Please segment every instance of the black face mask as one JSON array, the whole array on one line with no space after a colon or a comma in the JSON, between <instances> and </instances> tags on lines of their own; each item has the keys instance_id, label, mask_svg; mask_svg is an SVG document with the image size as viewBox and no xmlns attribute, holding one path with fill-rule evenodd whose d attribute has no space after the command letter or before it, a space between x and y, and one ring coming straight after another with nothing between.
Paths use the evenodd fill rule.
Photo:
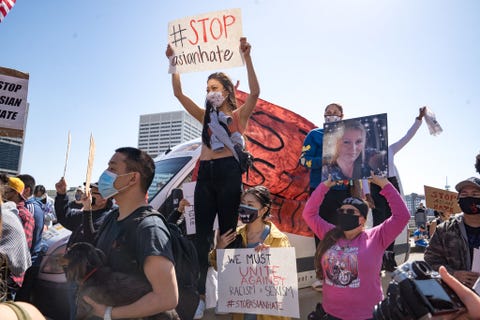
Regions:
<instances>
[{"instance_id":1,"label":"black face mask","mask_svg":"<svg viewBox=\"0 0 480 320\"><path fill-rule=\"evenodd\" d=\"M94 197L92 197L91 206L94 206L96 202L96 198Z\"/></svg>"},{"instance_id":2,"label":"black face mask","mask_svg":"<svg viewBox=\"0 0 480 320\"><path fill-rule=\"evenodd\" d=\"M344 231L348 231L352 230L356 228L360 225L359 220L359 216L354 215L350 214L338 214L337 217L337 226L341 228Z\"/></svg>"},{"instance_id":3,"label":"black face mask","mask_svg":"<svg viewBox=\"0 0 480 320\"><path fill-rule=\"evenodd\" d=\"M468 214L480 214L480 198L472 197L466 197L462 198L459 198L458 201L459 205L462 210L463 213Z\"/></svg>"},{"instance_id":4,"label":"black face mask","mask_svg":"<svg viewBox=\"0 0 480 320\"><path fill-rule=\"evenodd\" d=\"M256 208L241 204L240 205L238 211L239 212L239 216L242 222L242 223L246 224L250 223L254 221L258 218L258 209Z\"/></svg>"}]
</instances>

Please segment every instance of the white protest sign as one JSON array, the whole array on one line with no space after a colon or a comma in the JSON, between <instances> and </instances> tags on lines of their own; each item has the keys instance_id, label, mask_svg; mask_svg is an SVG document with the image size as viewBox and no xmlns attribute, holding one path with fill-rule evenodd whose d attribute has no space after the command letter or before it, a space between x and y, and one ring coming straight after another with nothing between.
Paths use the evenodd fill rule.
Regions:
<instances>
[{"instance_id":1,"label":"white protest sign","mask_svg":"<svg viewBox=\"0 0 480 320\"><path fill-rule=\"evenodd\" d=\"M218 288L218 310L224 312L262 314L300 318L299 309L298 284L295 251L292 246L288 248L270 248L257 253L254 249L229 249L217 250Z\"/></svg>"},{"instance_id":2,"label":"white protest sign","mask_svg":"<svg viewBox=\"0 0 480 320\"><path fill-rule=\"evenodd\" d=\"M473 272L480 272L480 249L478 248L474 248L473 251L472 267L471 270Z\"/></svg>"},{"instance_id":3,"label":"white protest sign","mask_svg":"<svg viewBox=\"0 0 480 320\"><path fill-rule=\"evenodd\" d=\"M176 66L176 72L181 73L235 67L241 66L244 64L242 55L239 48L242 35L241 9L231 9L221 11L213 12L171 21L168 26L168 42L174 51L174 55L172 59L172 64Z\"/></svg>"},{"instance_id":4,"label":"white protest sign","mask_svg":"<svg viewBox=\"0 0 480 320\"><path fill-rule=\"evenodd\" d=\"M190 206L186 206L185 209L184 215L186 226L186 231L187 235L195 234L196 232L195 216L194 205L194 193L196 182L189 182L187 183L183 183L182 188L184 198L190 203ZM216 215L213 226L213 230L218 229L218 215Z\"/></svg>"},{"instance_id":5,"label":"white protest sign","mask_svg":"<svg viewBox=\"0 0 480 320\"><path fill-rule=\"evenodd\" d=\"M19 137L23 137L23 132L25 127L27 111L27 103L28 83L29 75L16 70L0 67L0 131L2 136Z\"/></svg>"},{"instance_id":6,"label":"white protest sign","mask_svg":"<svg viewBox=\"0 0 480 320\"><path fill-rule=\"evenodd\" d=\"M188 235L197 233L196 232L195 220L194 203L194 193L196 182L190 182L186 183L183 183L182 188L184 199L186 199L190 204L190 206L186 206L185 209L184 215L186 227L186 232Z\"/></svg>"}]
</instances>

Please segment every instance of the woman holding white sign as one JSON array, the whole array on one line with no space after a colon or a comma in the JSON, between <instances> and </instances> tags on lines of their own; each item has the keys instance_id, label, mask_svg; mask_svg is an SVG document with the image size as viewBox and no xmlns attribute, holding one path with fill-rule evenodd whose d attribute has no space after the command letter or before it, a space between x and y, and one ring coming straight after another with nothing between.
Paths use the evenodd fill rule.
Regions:
<instances>
[{"instance_id":1,"label":"woman holding white sign","mask_svg":"<svg viewBox=\"0 0 480 320\"><path fill-rule=\"evenodd\" d=\"M208 77L205 109L199 106L183 93L179 74L172 71L172 83L174 94L188 113L203 124L202 141L202 147L197 181L194 194L194 202L196 233L195 240L200 266L200 277L198 288L200 295L204 297L205 293L205 283L208 266L208 253L212 247L213 231L213 224L217 212L220 234L237 229L238 211L242 189L242 172L240 164L241 152L244 146L242 135L249 119L255 107L260 91L250 54L251 46L245 38L240 38L240 51L243 55L247 71L250 93L243 105L237 107L234 85L227 75L221 72L212 74ZM169 44L166 53L172 68L174 52ZM201 302L195 319L202 319L204 306Z\"/></svg>"},{"instance_id":2,"label":"woman holding white sign","mask_svg":"<svg viewBox=\"0 0 480 320\"><path fill-rule=\"evenodd\" d=\"M352 320L371 319L374 307L383 297L380 274L383 254L388 245L398 236L409 221L410 214L400 194L387 179L377 176L372 172L372 182L381 188L381 193L387 200L392 212L392 216L379 225L368 230L364 230L369 207L362 199L351 197L344 200L342 205L337 211L337 226L328 223L318 215L318 210L329 188L336 184L330 177L313 192L306 205L303 212L303 217L314 233L322 240L317 249L315 260L317 274L324 278L322 306L327 315L325 319L337 319Z\"/></svg>"},{"instance_id":3,"label":"woman holding white sign","mask_svg":"<svg viewBox=\"0 0 480 320\"><path fill-rule=\"evenodd\" d=\"M210 252L209 256L211 265L217 268L216 255L216 249L224 249L228 247L232 244L239 248L253 248L257 251L272 247L290 247L288 237L283 233L269 220L272 203L269 190L263 186L256 186L245 191L242 196L242 200L239 209L239 216L244 225L237 228L236 233L234 230L230 230L225 233L218 236L216 248ZM291 318L286 317L266 315L244 314L234 314L232 320L287 320Z\"/></svg>"}]
</instances>

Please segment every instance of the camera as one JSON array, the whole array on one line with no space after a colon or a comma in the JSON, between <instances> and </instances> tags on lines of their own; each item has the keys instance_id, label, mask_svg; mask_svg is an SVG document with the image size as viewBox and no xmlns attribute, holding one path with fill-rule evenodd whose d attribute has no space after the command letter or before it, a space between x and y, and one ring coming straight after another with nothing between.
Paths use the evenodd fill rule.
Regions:
<instances>
[{"instance_id":1,"label":"camera","mask_svg":"<svg viewBox=\"0 0 480 320\"><path fill-rule=\"evenodd\" d=\"M412 261L400 265L392 274L392 279L387 290L387 297L375 306L373 313L373 319L379 320L388 319L394 320L399 319L413 320L418 319L453 319L461 313L466 310L464 305L452 289L442 281L439 273L435 271L424 261Z\"/></svg>"}]
</instances>

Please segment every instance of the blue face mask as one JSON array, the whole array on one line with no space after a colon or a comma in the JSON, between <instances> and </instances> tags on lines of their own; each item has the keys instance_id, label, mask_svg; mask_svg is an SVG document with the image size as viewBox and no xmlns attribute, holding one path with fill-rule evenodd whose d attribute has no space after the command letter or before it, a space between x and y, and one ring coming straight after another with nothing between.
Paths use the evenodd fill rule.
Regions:
<instances>
[{"instance_id":1,"label":"blue face mask","mask_svg":"<svg viewBox=\"0 0 480 320\"><path fill-rule=\"evenodd\" d=\"M101 195L104 199L107 199L112 197L117 194L121 191L128 187L128 185L120 189L116 189L114 185L115 181L116 181L117 177L127 175L130 173L119 175L107 170L105 170L100 177L98 181L98 188Z\"/></svg>"}]
</instances>

